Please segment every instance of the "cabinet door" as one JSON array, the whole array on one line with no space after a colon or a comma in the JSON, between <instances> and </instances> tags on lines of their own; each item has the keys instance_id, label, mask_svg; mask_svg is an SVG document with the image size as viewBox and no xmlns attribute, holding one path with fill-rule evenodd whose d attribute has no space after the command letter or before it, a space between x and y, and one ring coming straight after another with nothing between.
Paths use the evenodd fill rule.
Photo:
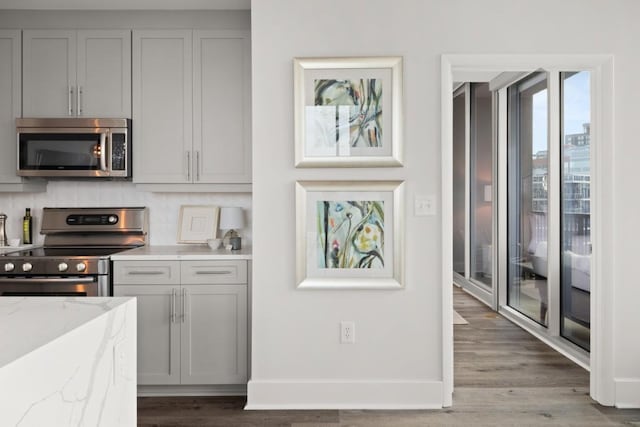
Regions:
<instances>
[{"instance_id":1,"label":"cabinet door","mask_svg":"<svg viewBox=\"0 0 640 427\"><path fill-rule=\"evenodd\" d=\"M180 320L178 307L179 301L179 287L149 284L145 285L120 285L114 284L114 296L128 296L137 298L137 368L139 385L164 385L180 383Z\"/></svg>"},{"instance_id":2,"label":"cabinet door","mask_svg":"<svg viewBox=\"0 0 640 427\"><path fill-rule=\"evenodd\" d=\"M133 181L139 183L184 183L191 182L193 177L192 132L192 30L140 30L133 33Z\"/></svg>"},{"instance_id":3,"label":"cabinet door","mask_svg":"<svg viewBox=\"0 0 640 427\"><path fill-rule=\"evenodd\" d=\"M76 52L76 32L65 30L24 30L23 35L23 117L67 117L75 114Z\"/></svg>"},{"instance_id":4,"label":"cabinet door","mask_svg":"<svg viewBox=\"0 0 640 427\"><path fill-rule=\"evenodd\" d=\"M251 61L249 33L244 31L202 31L194 31L194 154L196 158L196 168L195 181L205 183L251 183Z\"/></svg>"},{"instance_id":5,"label":"cabinet door","mask_svg":"<svg viewBox=\"0 0 640 427\"><path fill-rule=\"evenodd\" d=\"M181 334L181 384L236 384L245 383L247 379L247 285L182 285L185 313Z\"/></svg>"},{"instance_id":6,"label":"cabinet door","mask_svg":"<svg viewBox=\"0 0 640 427\"><path fill-rule=\"evenodd\" d=\"M87 30L77 32L77 65L76 112L77 116L94 117L108 117L131 118L131 32L127 30L99 30L91 31Z\"/></svg>"},{"instance_id":7,"label":"cabinet door","mask_svg":"<svg viewBox=\"0 0 640 427\"><path fill-rule=\"evenodd\" d=\"M0 183L19 183L23 180L15 174L17 165L15 118L20 116L21 110L20 93L21 87L20 62L21 58L20 45L20 30L0 30L0 154Z\"/></svg>"}]
</instances>

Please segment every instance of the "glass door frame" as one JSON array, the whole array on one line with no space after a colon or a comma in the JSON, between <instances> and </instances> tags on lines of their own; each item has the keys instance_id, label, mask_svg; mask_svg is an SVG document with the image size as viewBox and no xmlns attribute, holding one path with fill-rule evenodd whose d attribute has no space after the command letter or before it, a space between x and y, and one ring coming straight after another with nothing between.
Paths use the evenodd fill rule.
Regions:
<instances>
[{"instance_id":1,"label":"glass door frame","mask_svg":"<svg viewBox=\"0 0 640 427\"><path fill-rule=\"evenodd\" d=\"M616 265L609 260L615 250L614 205L614 155L616 143L614 131L614 56L610 54L442 54L441 59L441 110L442 114L441 133L442 168L441 172L442 210L441 220L443 255L442 270L442 341L443 355L442 364L443 406L451 406L454 386L453 328L452 324L453 296L451 281L453 275L451 238L452 234L452 90L455 82L471 80L470 76L497 80L501 74L528 73L541 67L568 70L580 70L589 71L591 76L591 194L593 201L591 208L592 241L593 245L591 279L591 315L590 396L600 404L613 405L625 399L616 395L615 362L615 336L611 333L617 325L613 307L616 285ZM565 350L543 336L538 336L541 340L571 358ZM504 183L497 181L502 197L506 194ZM504 152L499 157L499 167L504 167ZM503 275L504 266L499 264L498 274Z\"/></svg>"}]
</instances>

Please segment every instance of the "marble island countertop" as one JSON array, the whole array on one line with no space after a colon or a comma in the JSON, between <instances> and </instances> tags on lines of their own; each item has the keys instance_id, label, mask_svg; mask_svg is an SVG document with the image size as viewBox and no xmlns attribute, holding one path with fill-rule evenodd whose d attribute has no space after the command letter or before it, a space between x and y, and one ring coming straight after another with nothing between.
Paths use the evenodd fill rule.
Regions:
<instances>
[{"instance_id":1,"label":"marble island countertop","mask_svg":"<svg viewBox=\"0 0 640 427\"><path fill-rule=\"evenodd\" d=\"M1 297L0 303L0 425L29 426L134 426L136 421L136 298L121 297Z\"/></svg>"},{"instance_id":2,"label":"marble island countertop","mask_svg":"<svg viewBox=\"0 0 640 427\"><path fill-rule=\"evenodd\" d=\"M133 298L126 297L91 297L3 297L0 300L0 340L2 347L0 354L0 368L1 368L79 327L127 302Z\"/></svg>"},{"instance_id":3,"label":"marble island countertop","mask_svg":"<svg viewBox=\"0 0 640 427\"><path fill-rule=\"evenodd\" d=\"M200 245L194 244L188 245L157 246L145 246L129 250L112 255L111 259L117 261L132 261L155 260L249 260L252 258L251 249L246 247L236 251L232 251L224 249L213 250L206 245Z\"/></svg>"}]
</instances>

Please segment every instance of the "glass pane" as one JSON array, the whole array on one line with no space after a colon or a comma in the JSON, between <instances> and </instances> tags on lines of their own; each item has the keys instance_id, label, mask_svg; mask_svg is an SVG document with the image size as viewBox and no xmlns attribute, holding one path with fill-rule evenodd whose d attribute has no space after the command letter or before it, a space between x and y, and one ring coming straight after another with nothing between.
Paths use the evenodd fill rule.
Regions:
<instances>
[{"instance_id":1,"label":"glass pane","mask_svg":"<svg viewBox=\"0 0 640 427\"><path fill-rule=\"evenodd\" d=\"M83 134L34 134L22 133L20 137L19 152L21 169L31 169L36 170L41 169L56 170L60 169L77 170L96 170L100 169L101 148L100 143L100 134L91 133Z\"/></svg>"},{"instance_id":2,"label":"glass pane","mask_svg":"<svg viewBox=\"0 0 640 427\"><path fill-rule=\"evenodd\" d=\"M462 93L454 98L453 103L453 271L465 276L465 168L466 170L465 160L465 93Z\"/></svg>"},{"instance_id":3,"label":"glass pane","mask_svg":"<svg viewBox=\"0 0 640 427\"><path fill-rule=\"evenodd\" d=\"M547 311L548 298L547 281L547 212L548 200L547 196L548 184L548 102L547 79L545 73L536 73L526 79L517 83L509 88L509 107L508 176L508 305L544 326L548 326Z\"/></svg>"},{"instance_id":4,"label":"glass pane","mask_svg":"<svg viewBox=\"0 0 640 427\"><path fill-rule=\"evenodd\" d=\"M470 145L471 191L470 256L470 276L477 281L491 287L492 279L492 206L492 98L488 83L473 83L471 87L471 132Z\"/></svg>"},{"instance_id":5,"label":"glass pane","mask_svg":"<svg viewBox=\"0 0 640 427\"><path fill-rule=\"evenodd\" d=\"M562 133L563 137L562 158L562 188L561 217L562 225L561 248L561 335L587 350L590 350L590 274L591 254L590 221L590 74L584 71L575 73L561 73L562 97Z\"/></svg>"}]
</instances>

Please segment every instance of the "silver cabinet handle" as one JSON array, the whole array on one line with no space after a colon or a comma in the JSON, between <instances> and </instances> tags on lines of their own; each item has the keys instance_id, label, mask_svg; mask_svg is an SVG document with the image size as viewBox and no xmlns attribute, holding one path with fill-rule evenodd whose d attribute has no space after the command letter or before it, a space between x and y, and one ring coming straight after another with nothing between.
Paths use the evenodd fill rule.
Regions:
<instances>
[{"instance_id":1,"label":"silver cabinet handle","mask_svg":"<svg viewBox=\"0 0 640 427\"><path fill-rule=\"evenodd\" d=\"M83 90L82 86L78 86L77 91L77 101L76 105L77 111L77 115L80 116L83 114L82 103L82 98Z\"/></svg>"},{"instance_id":2,"label":"silver cabinet handle","mask_svg":"<svg viewBox=\"0 0 640 427\"><path fill-rule=\"evenodd\" d=\"M172 289L171 309L171 323L176 323L176 300L177 292L175 288Z\"/></svg>"},{"instance_id":3,"label":"silver cabinet handle","mask_svg":"<svg viewBox=\"0 0 640 427\"><path fill-rule=\"evenodd\" d=\"M187 291L184 287L182 290L182 323L184 323L186 318L186 305Z\"/></svg>"},{"instance_id":4,"label":"silver cabinet handle","mask_svg":"<svg viewBox=\"0 0 640 427\"><path fill-rule=\"evenodd\" d=\"M131 271L126 274L131 275L161 275L165 273L161 271L160 271Z\"/></svg>"},{"instance_id":5,"label":"silver cabinet handle","mask_svg":"<svg viewBox=\"0 0 640 427\"><path fill-rule=\"evenodd\" d=\"M191 180L191 162L190 151L186 151L186 156L187 174L187 181L190 182Z\"/></svg>"},{"instance_id":6,"label":"silver cabinet handle","mask_svg":"<svg viewBox=\"0 0 640 427\"><path fill-rule=\"evenodd\" d=\"M72 116L73 114L73 99L72 101L73 95L73 88L70 84L68 87L68 115Z\"/></svg>"},{"instance_id":7,"label":"silver cabinet handle","mask_svg":"<svg viewBox=\"0 0 640 427\"><path fill-rule=\"evenodd\" d=\"M222 270L218 271L196 271L195 274L198 275L221 275L232 274L232 271L226 270Z\"/></svg>"},{"instance_id":8,"label":"silver cabinet handle","mask_svg":"<svg viewBox=\"0 0 640 427\"><path fill-rule=\"evenodd\" d=\"M200 181L200 151L196 151L196 181Z\"/></svg>"}]
</instances>

